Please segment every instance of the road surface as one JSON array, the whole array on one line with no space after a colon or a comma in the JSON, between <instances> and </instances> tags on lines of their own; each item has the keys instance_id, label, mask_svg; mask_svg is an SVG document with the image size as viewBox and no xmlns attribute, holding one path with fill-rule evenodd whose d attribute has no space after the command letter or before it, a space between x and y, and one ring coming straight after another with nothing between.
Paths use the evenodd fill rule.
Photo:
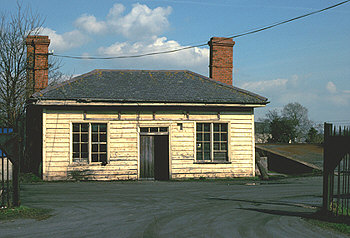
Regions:
<instances>
[{"instance_id":1,"label":"road surface","mask_svg":"<svg viewBox=\"0 0 350 238\"><path fill-rule=\"evenodd\" d=\"M294 237L346 237L342 234L324 230L310 224L303 219L316 211L315 207L321 205L322 177L299 177L265 182L242 180L236 181L196 182L159 182L149 181L127 182L79 182L28 184L22 186L22 205L54 209L53 216L46 220L38 221L29 219L4 222L0 222L0 237L153 237L237 237Z\"/></svg>"}]
</instances>

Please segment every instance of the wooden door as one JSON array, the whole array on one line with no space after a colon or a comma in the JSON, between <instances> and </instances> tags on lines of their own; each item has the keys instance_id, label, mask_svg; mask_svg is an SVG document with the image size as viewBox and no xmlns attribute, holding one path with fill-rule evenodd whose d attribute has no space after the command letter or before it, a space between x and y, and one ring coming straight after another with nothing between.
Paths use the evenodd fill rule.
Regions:
<instances>
[{"instance_id":1,"label":"wooden door","mask_svg":"<svg viewBox=\"0 0 350 238\"><path fill-rule=\"evenodd\" d=\"M154 179L154 136L148 136L142 135L144 136L140 136L140 178L143 179Z\"/></svg>"},{"instance_id":2,"label":"wooden door","mask_svg":"<svg viewBox=\"0 0 350 238\"><path fill-rule=\"evenodd\" d=\"M140 138L140 179L144 179L169 180L169 139L168 135L141 135Z\"/></svg>"}]
</instances>

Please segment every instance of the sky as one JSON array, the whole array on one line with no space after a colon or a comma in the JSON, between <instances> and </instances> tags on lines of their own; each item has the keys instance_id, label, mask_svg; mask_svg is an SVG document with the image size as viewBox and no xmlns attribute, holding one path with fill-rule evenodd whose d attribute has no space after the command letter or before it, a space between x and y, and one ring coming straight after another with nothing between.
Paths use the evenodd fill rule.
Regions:
<instances>
[{"instance_id":1,"label":"sky","mask_svg":"<svg viewBox=\"0 0 350 238\"><path fill-rule=\"evenodd\" d=\"M238 0L148 0L130 1L94 0L22 0L23 6L29 6L45 19L42 29L42 34L49 35L51 42L50 49L57 55L106 57L110 56L133 55L174 49L208 42L212 36L226 37L245 32L324 8L340 2L342 0L252 0L248 1ZM298 102L308 109L310 119L316 123L330 122L350 125L350 2L339 7L261 32L234 39L236 43L234 47L234 86L248 90L268 98L270 103L264 108L255 109L256 119L263 118L269 110L279 109L291 102ZM175 53L131 59L99 60L78 60L61 58L62 67L61 71L68 76L86 73L95 69L163 69L190 70L208 77L209 53L208 45ZM2 12L14 12L16 8L16 0L0 0Z\"/></svg>"}]
</instances>

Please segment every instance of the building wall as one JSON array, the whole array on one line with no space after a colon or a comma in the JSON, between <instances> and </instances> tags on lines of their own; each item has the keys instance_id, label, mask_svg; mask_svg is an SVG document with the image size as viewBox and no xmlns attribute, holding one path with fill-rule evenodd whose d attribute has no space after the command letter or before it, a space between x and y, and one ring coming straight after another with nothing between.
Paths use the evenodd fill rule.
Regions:
<instances>
[{"instance_id":1,"label":"building wall","mask_svg":"<svg viewBox=\"0 0 350 238\"><path fill-rule=\"evenodd\" d=\"M240 111L234 112L220 112L220 119L216 112L189 112L189 119L182 111L158 112L154 115L150 112L141 112L138 117L136 112L122 112L118 119L118 111L86 111L85 121L83 111L73 111L43 110L43 180L63 180L80 176L87 179L102 180L137 180L139 176L139 127L169 127L169 163L170 179L198 178L202 177L211 178L255 176L254 139L254 116L252 110L244 112ZM98 164L80 165L71 162L72 123L80 122L103 122L108 124L108 164L104 166ZM196 122L223 122L228 123L229 139L229 163L223 164L218 163L202 164L195 163L196 127ZM182 131L178 124L182 122Z\"/></svg>"}]
</instances>

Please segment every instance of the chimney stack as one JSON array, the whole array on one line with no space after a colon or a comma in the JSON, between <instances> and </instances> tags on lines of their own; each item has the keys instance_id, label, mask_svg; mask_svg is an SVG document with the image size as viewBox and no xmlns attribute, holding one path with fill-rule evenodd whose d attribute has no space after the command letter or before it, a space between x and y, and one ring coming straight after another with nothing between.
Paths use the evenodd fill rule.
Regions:
<instances>
[{"instance_id":1,"label":"chimney stack","mask_svg":"<svg viewBox=\"0 0 350 238\"><path fill-rule=\"evenodd\" d=\"M231 38L219 37L212 37L208 43L210 47L210 58L209 73L209 77L213 79L229 85L233 85L233 47L235 43Z\"/></svg>"},{"instance_id":2,"label":"chimney stack","mask_svg":"<svg viewBox=\"0 0 350 238\"><path fill-rule=\"evenodd\" d=\"M48 36L44 36L38 35L34 36L30 35L26 38L27 54L27 76L26 93L27 99L33 94L47 87L48 85L48 49L50 42Z\"/></svg>"}]
</instances>

